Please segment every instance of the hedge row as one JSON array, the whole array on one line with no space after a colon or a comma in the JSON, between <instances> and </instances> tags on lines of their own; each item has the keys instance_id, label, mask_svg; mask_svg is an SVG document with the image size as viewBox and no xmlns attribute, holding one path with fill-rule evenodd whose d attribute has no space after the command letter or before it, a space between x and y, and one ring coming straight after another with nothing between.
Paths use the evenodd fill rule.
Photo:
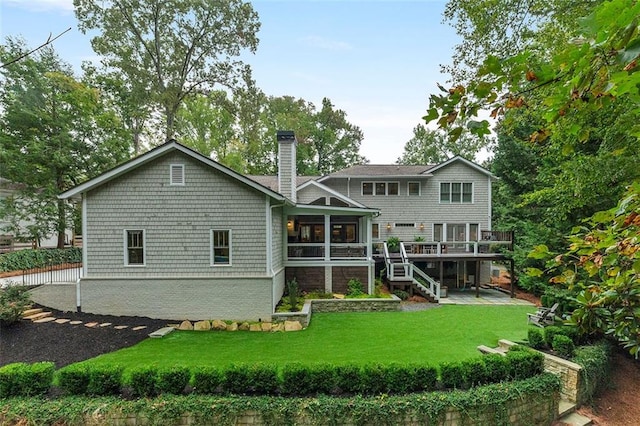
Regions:
<instances>
[{"instance_id":1,"label":"hedge row","mask_svg":"<svg viewBox=\"0 0 640 426\"><path fill-rule=\"evenodd\" d=\"M135 396L147 397L162 394L180 394L190 391L199 394L270 395L298 396L324 395L361 395L402 394L440 389L465 389L470 387L503 381L518 380L540 374L543 370L543 354L528 350L513 350L506 356L485 356L456 363L445 363L440 366L440 380L437 367L413 364L369 364L365 365L347 364L342 365L322 364L306 365L292 362L281 367L271 364L234 364L223 369L215 367L198 367L191 370L185 367L160 368L153 366L142 367L131 370L125 377L121 366L104 366L88 364L76 364L65 367L56 372L55 380L59 388L67 395L119 395L126 388ZM21 372L25 367L16 368L17 363L0 368L0 389L22 379ZM52 382L52 376L33 377L29 380L38 381L37 388L48 390ZM30 395L32 391L18 391L14 395Z\"/></svg>"},{"instance_id":2,"label":"hedge row","mask_svg":"<svg viewBox=\"0 0 640 426\"><path fill-rule=\"evenodd\" d=\"M542 401L557 397L561 386L559 378L549 372L526 380L477 387L467 391L421 393L399 396L355 397L343 398L321 396L314 398L288 398L267 396L255 397L225 397L205 395L165 395L155 398L124 399L109 397L92 398L72 397L55 399L31 398L0 400L0 424L95 424L99 420L104 424L129 424L128 416L134 416L145 424L154 425L185 424L182 415L190 415L196 425L235 425L242 415L248 412L257 412L262 424L283 425L298 424L301 419L307 424L328 425L351 424L355 425L374 424L387 425L404 424L408 417L421 424L437 424L444 421L447 411L455 406L462 414L461 423L473 423L474 419L482 416L487 420L486 424L505 425L510 423L509 412L505 407L512 401ZM549 425L557 414L557 409L547 412ZM541 413L530 413L532 417Z\"/></svg>"},{"instance_id":3,"label":"hedge row","mask_svg":"<svg viewBox=\"0 0 640 426\"><path fill-rule=\"evenodd\" d=\"M577 344L583 343L582 336L580 335L577 328L573 326L550 326L543 328L531 327L528 331L528 338L529 346L535 349L553 349L559 355L566 358L572 358Z\"/></svg>"},{"instance_id":4,"label":"hedge row","mask_svg":"<svg viewBox=\"0 0 640 426\"><path fill-rule=\"evenodd\" d=\"M34 250L30 249L20 250L2 254L0 256L0 272L5 272L25 270L42 267L67 263L78 263L82 262L82 249L76 247L61 249L38 249Z\"/></svg>"},{"instance_id":5,"label":"hedge row","mask_svg":"<svg viewBox=\"0 0 640 426\"><path fill-rule=\"evenodd\" d=\"M31 396L42 395L48 392L54 376L55 367L53 362L40 362L35 364L17 363L10 364L0 368L0 398L4 398L18 396Z\"/></svg>"}]
</instances>

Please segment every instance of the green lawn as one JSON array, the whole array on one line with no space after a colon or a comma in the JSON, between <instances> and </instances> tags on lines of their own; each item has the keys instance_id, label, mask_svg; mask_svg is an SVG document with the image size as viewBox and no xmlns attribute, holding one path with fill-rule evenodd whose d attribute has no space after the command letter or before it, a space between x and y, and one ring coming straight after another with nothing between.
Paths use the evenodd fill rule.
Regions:
<instances>
[{"instance_id":1,"label":"green lawn","mask_svg":"<svg viewBox=\"0 0 640 426\"><path fill-rule=\"evenodd\" d=\"M296 361L307 363L324 362L338 363L355 362L359 363L380 362L418 362L436 365L444 361L456 361L480 355L476 348L480 344L495 346L500 338L518 341L526 338L527 326L526 313L535 311L535 307L511 306L472 306L451 305L418 312L350 313L313 314L310 327L304 331L283 333L237 332L213 332L181 331L173 332L161 339L148 339L133 347L100 356L85 362L94 363L116 363L129 368L141 365L169 366L178 364L187 366L206 365L224 366L233 363L282 363Z\"/></svg>"}]
</instances>

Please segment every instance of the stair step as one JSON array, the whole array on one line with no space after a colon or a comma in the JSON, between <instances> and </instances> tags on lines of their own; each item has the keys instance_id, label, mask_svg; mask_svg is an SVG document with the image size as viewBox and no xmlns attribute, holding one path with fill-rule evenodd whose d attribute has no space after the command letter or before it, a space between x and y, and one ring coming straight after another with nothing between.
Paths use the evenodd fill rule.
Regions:
<instances>
[{"instance_id":1,"label":"stair step","mask_svg":"<svg viewBox=\"0 0 640 426\"><path fill-rule=\"evenodd\" d=\"M22 317L24 318L28 316L33 315L44 311L40 308L34 308L23 311Z\"/></svg>"},{"instance_id":2,"label":"stair step","mask_svg":"<svg viewBox=\"0 0 640 426\"><path fill-rule=\"evenodd\" d=\"M593 421L590 418L583 416L576 412L574 412L569 414L558 419L558 423L563 425L572 426L585 426L592 425Z\"/></svg>"},{"instance_id":3,"label":"stair step","mask_svg":"<svg viewBox=\"0 0 640 426\"><path fill-rule=\"evenodd\" d=\"M500 348L492 348L484 345L480 345L476 347L479 351L485 354L497 354L505 356L506 352Z\"/></svg>"},{"instance_id":4,"label":"stair step","mask_svg":"<svg viewBox=\"0 0 640 426\"><path fill-rule=\"evenodd\" d=\"M564 399L561 399L559 403L558 416L560 418L564 416L568 415L574 412L576 408L576 404Z\"/></svg>"},{"instance_id":5,"label":"stair step","mask_svg":"<svg viewBox=\"0 0 640 426\"><path fill-rule=\"evenodd\" d=\"M52 312L41 312L34 314L22 318L24 319L33 321L53 315L52 314Z\"/></svg>"}]
</instances>

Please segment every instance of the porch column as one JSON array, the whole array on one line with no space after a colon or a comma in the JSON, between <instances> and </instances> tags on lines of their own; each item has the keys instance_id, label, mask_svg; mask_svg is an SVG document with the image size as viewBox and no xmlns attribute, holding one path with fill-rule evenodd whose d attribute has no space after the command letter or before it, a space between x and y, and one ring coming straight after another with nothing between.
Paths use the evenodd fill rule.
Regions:
<instances>
[{"instance_id":1,"label":"porch column","mask_svg":"<svg viewBox=\"0 0 640 426\"><path fill-rule=\"evenodd\" d=\"M325 261L330 261L331 256L330 255L331 234L330 223L330 215L325 214L324 217L324 239L325 255L324 257Z\"/></svg>"},{"instance_id":2,"label":"porch column","mask_svg":"<svg viewBox=\"0 0 640 426\"><path fill-rule=\"evenodd\" d=\"M475 271L476 269L475 283L474 283L476 287L476 297L479 297L480 295L479 289L480 287L479 283L480 277L481 266L481 262L480 260L476 260L476 266Z\"/></svg>"}]
</instances>

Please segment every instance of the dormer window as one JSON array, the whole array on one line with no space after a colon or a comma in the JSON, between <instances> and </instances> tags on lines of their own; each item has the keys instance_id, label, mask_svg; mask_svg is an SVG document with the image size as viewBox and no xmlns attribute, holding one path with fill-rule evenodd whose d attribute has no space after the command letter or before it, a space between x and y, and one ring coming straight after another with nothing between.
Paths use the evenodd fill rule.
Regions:
<instances>
[{"instance_id":1,"label":"dormer window","mask_svg":"<svg viewBox=\"0 0 640 426\"><path fill-rule=\"evenodd\" d=\"M183 164L170 164L170 185L175 186L181 186L185 185L184 166Z\"/></svg>"}]
</instances>

